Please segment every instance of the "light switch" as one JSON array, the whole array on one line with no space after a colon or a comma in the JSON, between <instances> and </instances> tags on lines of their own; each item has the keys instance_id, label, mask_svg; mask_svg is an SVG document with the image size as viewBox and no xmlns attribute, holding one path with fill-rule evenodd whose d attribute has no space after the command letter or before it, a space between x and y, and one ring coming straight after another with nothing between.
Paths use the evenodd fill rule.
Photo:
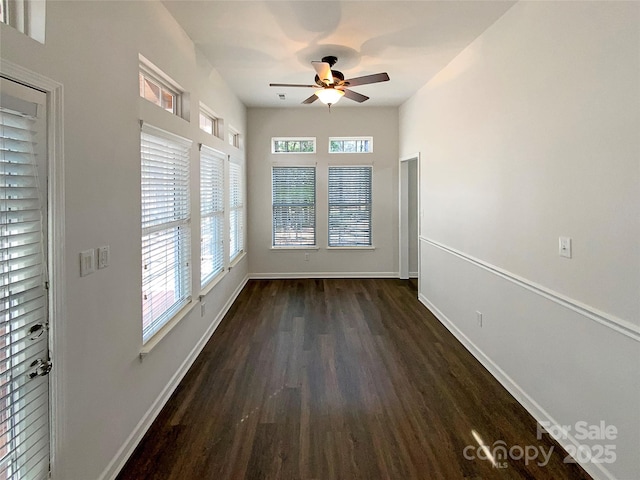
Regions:
<instances>
[{"instance_id":1,"label":"light switch","mask_svg":"<svg viewBox=\"0 0 640 480\"><path fill-rule=\"evenodd\" d=\"M107 267L108 265L109 267L110 253L110 248L107 244L107 246L103 246L98 248L98 269L102 269Z\"/></svg>"},{"instance_id":2,"label":"light switch","mask_svg":"<svg viewBox=\"0 0 640 480\"><path fill-rule=\"evenodd\" d=\"M83 277L95 272L95 249L90 249L80 252L80 276Z\"/></svg>"},{"instance_id":3,"label":"light switch","mask_svg":"<svg viewBox=\"0 0 640 480\"><path fill-rule=\"evenodd\" d=\"M572 258L572 244L571 246L572 241L570 237L559 237L559 255L563 257L570 258Z\"/></svg>"}]
</instances>

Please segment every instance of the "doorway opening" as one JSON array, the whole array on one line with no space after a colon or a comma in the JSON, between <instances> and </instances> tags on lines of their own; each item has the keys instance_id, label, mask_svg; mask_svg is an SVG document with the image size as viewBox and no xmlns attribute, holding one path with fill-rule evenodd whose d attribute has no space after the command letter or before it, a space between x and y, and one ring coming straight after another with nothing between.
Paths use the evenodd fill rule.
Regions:
<instances>
[{"instance_id":1,"label":"doorway opening","mask_svg":"<svg viewBox=\"0 0 640 480\"><path fill-rule=\"evenodd\" d=\"M420 209L419 175L420 171L420 154L416 153L400 159L399 192L399 275L401 279L417 278L419 283L420 274L419 261Z\"/></svg>"}]
</instances>

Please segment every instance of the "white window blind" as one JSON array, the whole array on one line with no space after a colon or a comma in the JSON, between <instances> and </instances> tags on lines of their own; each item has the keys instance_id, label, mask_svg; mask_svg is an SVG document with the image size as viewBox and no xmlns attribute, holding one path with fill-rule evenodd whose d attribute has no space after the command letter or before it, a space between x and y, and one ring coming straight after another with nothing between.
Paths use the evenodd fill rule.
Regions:
<instances>
[{"instance_id":1,"label":"white window blind","mask_svg":"<svg viewBox=\"0 0 640 480\"><path fill-rule=\"evenodd\" d=\"M273 166L272 171L272 203L273 215L272 219L273 231L273 246L316 246L315 209L316 199L316 167L288 167Z\"/></svg>"},{"instance_id":2,"label":"white window blind","mask_svg":"<svg viewBox=\"0 0 640 480\"><path fill-rule=\"evenodd\" d=\"M203 145L200 154L200 184L201 206L201 286L203 287L224 270L224 167L225 155Z\"/></svg>"},{"instance_id":3,"label":"white window blind","mask_svg":"<svg viewBox=\"0 0 640 480\"><path fill-rule=\"evenodd\" d=\"M48 326L46 282L46 150L46 126L44 114L36 118L36 111L45 105L45 96L40 91L34 94L42 97L40 106L1 92L0 108L0 479L47 479L49 469L49 440L48 379L36 374L36 367L48 363ZM20 89L32 91L19 85Z\"/></svg>"},{"instance_id":4,"label":"white window blind","mask_svg":"<svg viewBox=\"0 0 640 480\"><path fill-rule=\"evenodd\" d=\"M189 160L191 141L176 136L145 124L141 131L142 255L143 333L143 342L147 341L191 299L190 235Z\"/></svg>"},{"instance_id":5,"label":"white window blind","mask_svg":"<svg viewBox=\"0 0 640 480\"><path fill-rule=\"evenodd\" d=\"M230 250L229 255L231 261L242 252L244 248L244 234L243 230L244 220L244 194L242 165L233 161L229 161L229 211L230 233Z\"/></svg>"},{"instance_id":6,"label":"white window blind","mask_svg":"<svg viewBox=\"0 0 640 480\"><path fill-rule=\"evenodd\" d=\"M371 246L371 211L372 195L371 191L372 171L372 166L331 166L329 170L329 247Z\"/></svg>"}]
</instances>

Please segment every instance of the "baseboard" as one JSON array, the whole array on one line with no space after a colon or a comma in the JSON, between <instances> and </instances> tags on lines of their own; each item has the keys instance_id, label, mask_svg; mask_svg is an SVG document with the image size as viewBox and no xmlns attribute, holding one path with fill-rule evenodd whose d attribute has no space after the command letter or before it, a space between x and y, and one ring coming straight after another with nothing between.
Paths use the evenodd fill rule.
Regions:
<instances>
[{"instance_id":1,"label":"baseboard","mask_svg":"<svg viewBox=\"0 0 640 480\"><path fill-rule=\"evenodd\" d=\"M283 272L281 273L254 273L250 274L250 279L306 279L311 278L315 279L322 278L342 278L346 279L369 278L399 278L399 272Z\"/></svg>"},{"instance_id":2,"label":"baseboard","mask_svg":"<svg viewBox=\"0 0 640 480\"><path fill-rule=\"evenodd\" d=\"M539 424L559 425L560 423L551 416L489 357L478 347L443 313L421 293L417 297L433 314L480 363L489 371L492 376L502 384L507 390L534 418ZM585 471L595 479L615 480L614 476L602 464L594 463L585 463L575 459ZM566 451L568 447L575 452L581 444L571 433L567 433L566 437L556 440Z\"/></svg>"},{"instance_id":3,"label":"baseboard","mask_svg":"<svg viewBox=\"0 0 640 480\"><path fill-rule=\"evenodd\" d=\"M202 337L191 351L146 413L137 425L107 467L97 480L114 480L154 421L205 346L236 299L248 281L250 276L246 275L232 294Z\"/></svg>"}]
</instances>

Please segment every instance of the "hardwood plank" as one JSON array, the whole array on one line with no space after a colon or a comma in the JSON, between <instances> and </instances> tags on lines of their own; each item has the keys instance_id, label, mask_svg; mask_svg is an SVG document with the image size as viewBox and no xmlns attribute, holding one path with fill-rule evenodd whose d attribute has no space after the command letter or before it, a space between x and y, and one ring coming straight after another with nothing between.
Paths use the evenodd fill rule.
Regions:
<instances>
[{"instance_id":1,"label":"hardwood plank","mask_svg":"<svg viewBox=\"0 0 640 480\"><path fill-rule=\"evenodd\" d=\"M294 479L298 480L456 479L589 479L579 465L562 463L566 453L548 436L536 439L536 422L417 299L416 282L387 279L311 279L307 280L255 280L248 283L204 349L119 475L118 480L185 480ZM464 448L478 449L477 435L490 447L501 440L507 446L533 446L554 451L547 465L507 458L506 468L495 468L490 461L464 458Z\"/></svg>"}]
</instances>

